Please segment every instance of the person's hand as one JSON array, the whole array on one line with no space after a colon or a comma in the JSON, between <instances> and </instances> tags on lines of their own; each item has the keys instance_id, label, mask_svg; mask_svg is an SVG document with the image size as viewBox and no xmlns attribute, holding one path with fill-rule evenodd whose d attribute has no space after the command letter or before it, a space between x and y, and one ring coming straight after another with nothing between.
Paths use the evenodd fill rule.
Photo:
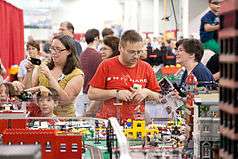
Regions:
<instances>
[{"instance_id":1,"label":"person's hand","mask_svg":"<svg viewBox=\"0 0 238 159\"><path fill-rule=\"evenodd\" d=\"M181 99L181 96L180 96L178 91L175 89L171 91L170 94L171 96L179 100Z\"/></svg>"},{"instance_id":2,"label":"person's hand","mask_svg":"<svg viewBox=\"0 0 238 159\"><path fill-rule=\"evenodd\" d=\"M7 73L5 68L1 60L1 57L0 59L0 75L4 76L6 73Z\"/></svg>"},{"instance_id":3,"label":"person's hand","mask_svg":"<svg viewBox=\"0 0 238 159\"><path fill-rule=\"evenodd\" d=\"M168 102L165 96L159 93L159 95L156 101L159 103L164 104Z\"/></svg>"},{"instance_id":4,"label":"person's hand","mask_svg":"<svg viewBox=\"0 0 238 159\"><path fill-rule=\"evenodd\" d=\"M50 92L51 91L47 88L43 86L35 86L37 87L33 87L25 90L25 91L33 93L40 92L42 93L40 94L47 94L44 96L47 96Z\"/></svg>"},{"instance_id":5,"label":"person's hand","mask_svg":"<svg viewBox=\"0 0 238 159\"><path fill-rule=\"evenodd\" d=\"M49 89L43 86L38 86L40 87L39 90L41 94L41 95L46 96L47 96L51 93Z\"/></svg>"},{"instance_id":6,"label":"person's hand","mask_svg":"<svg viewBox=\"0 0 238 159\"><path fill-rule=\"evenodd\" d=\"M141 88L137 89L131 88L131 90L133 93L131 98L137 103L139 104L140 103L148 96L148 92L149 90L145 88Z\"/></svg>"},{"instance_id":7,"label":"person's hand","mask_svg":"<svg viewBox=\"0 0 238 159\"><path fill-rule=\"evenodd\" d=\"M34 65L28 60L25 66L27 71L28 72L32 72L34 68Z\"/></svg>"},{"instance_id":8,"label":"person's hand","mask_svg":"<svg viewBox=\"0 0 238 159\"><path fill-rule=\"evenodd\" d=\"M118 99L123 101L127 101L127 102L132 100L132 92L131 92L128 90L119 90L118 93L117 97Z\"/></svg>"},{"instance_id":9,"label":"person's hand","mask_svg":"<svg viewBox=\"0 0 238 159\"><path fill-rule=\"evenodd\" d=\"M216 26L216 30L219 30L220 28L220 24L217 24Z\"/></svg>"},{"instance_id":10,"label":"person's hand","mask_svg":"<svg viewBox=\"0 0 238 159\"><path fill-rule=\"evenodd\" d=\"M19 93L23 91L25 87L21 82L17 81L13 81L12 84L14 88L14 89L16 92L16 94L21 94Z\"/></svg>"},{"instance_id":11,"label":"person's hand","mask_svg":"<svg viewBox=\"0 0 238 159\"><path fill-rule=\"evenodd\" d=\"M40 69L39 69L41 73L45 75L48 79L53 76L51 74L51 73L47 65L43 64L41 64L40 67Z\"/></svg>"}]
</instances>

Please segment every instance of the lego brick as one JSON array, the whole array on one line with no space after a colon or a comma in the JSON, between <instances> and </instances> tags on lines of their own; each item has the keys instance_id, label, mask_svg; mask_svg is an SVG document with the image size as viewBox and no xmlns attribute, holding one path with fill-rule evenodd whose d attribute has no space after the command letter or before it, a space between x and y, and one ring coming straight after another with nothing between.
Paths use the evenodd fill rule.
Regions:
<instances>
[{"instance_id":1,"label":"lego brick","mask_svg":"<svg viewBox=\"0 0 238 159\"><path fill-rule=\"evenodd\" d=\"M231 11L224 13L220 16L221 20L221 25L220 23L221 30L225 28L232 28L230 27L237 29L238 29L238 10L233 10L235 11Z\"/></svg>"},{"instance_id":2,"label":"lego brick","mask_svg":"<svg viewBox=\"0 0 238 159\"><path fill-rule=\"evenodd\" d=\"M222 86L228 88L233 88L233 89L238 87L238 82L234 81L235 80L230 80L222 78L221 77L220 81L219 81ZM224 77L224 75L221 76ZM226 75L225 77L227 77Z\"/></svg>"},{"instance_id":3,"label":"lego brick","mask_svg":"<svg viewBox=\"0 0 238 159\"><path fill-rule=\"evenodd\" d=\"M220 126L220 131L221 133L224 137L224 141L228 142L227 141L228 139L237 140L238 140L238 134L237 132L236 134L234 129L229 129L228 127ZM224 145L227 145L227 143L224 143Z\"/></svg>"},{"instance_id":4,"label":"lego brick","mask_svg":"<svg viewBox=\"0 0 238 159\"><path fill-rule=\"evenodd\" d=\"M0 158L3 159L41 159L41 153L40 146L38 145L0 145Z\"/></svg>"},{"instance_id":5,"label":"lego brick","mask_svg":"<svg viewBox=\"0 0 238 159\"><path fill-rule=\"evenodd\" d=\"M236 30L233 28L225 28L221 30L220 30L218 34L219 36L219 38L224 38L237 37L238 35L238 30Z\"/></svg>"},{"instance_id":6,"label":"lego brick","mask_svg":"<svg viewBox=\"0 0 238 159\"><path fill-rule=\"evenodd\" d=\"M227 12L234 11L232 10L237 10L238 8L238 1L236 0L224 0L224 1L221 6L221 14L223 14Z\"/></svg>"},{"instance_id":7,"label":"lego brick","mask_svg":"<svg viewBox=\"0 0 238 159\"><path fill-rule=\"evenodd\" d=\"M238 113L238 108L233 107L233 106L226 103L221 103L219 106L220 110L221 110L230 114L232 114L237 115Z\"/></svg>"},{"instance_id":8,"label":"lego brick","mask_svg":"<svg viewBox=\"0 0 238 159\"><path fill-rule=\"evenodd\" d=\"M223 84L223 86L231 88L237 88L238 84L237 86L238 78L238 74L235 72L238 72L238 62L234 62L235 59L229 62L227 61L232 60L230 59L235 56L230 55L220 55L224 62L226 59L226 63L222 63L220 64L221 78ZM228 79L229 81L230 82L234 82L232 83L228 83L230 84L224 83L223 82L227 82Z\"/></svg>"},{"instance_id":9,"label":"lego brick","mask_svg":"<svg viewBox=\"0 0 238 159\"><path fill-rule=\"evenodd\" d=\"M41 144L42 159L53 159L57 158L64 159L81 159L82 157L82 139L81 135L63 132L58 131L50 129L38 129L34 130L30 129L6 129L3 134L3 143L6 144L10 143L13 144L17 144L21 143L26 144L36 144L36 141L40 146ZM64 147L60 146L64 143ZM77 144L77 149L75 148L76 146Z\"/></svg>"},{"instance_id":10,"label":"lego brick","mask_svg":"<svg viewBox=\"0 0 238 159\"><path fill-rule=\"evenodd\" d=\"M238 61L238 55L237 57L238 53L237 51L238 49L238 36L234 37L225 38L220 37L221 54L221 56L219 60L221 61L219 62L227 62ZM227 57L223 56L225 55L229 57ZM221 57L225 57L225 59L223 58ZM237 56L234 56L235 55Z\"/></svg>"},{"instance_id":11,"label":"lego brick","mask_svg":"<svg viewBox=\"0 0 238 159\"><path fill-rule=\"evenodd\" d=\"M235 115L234 120L235 133L238 133L238 115Z\"/></svg>"}]
</instances>

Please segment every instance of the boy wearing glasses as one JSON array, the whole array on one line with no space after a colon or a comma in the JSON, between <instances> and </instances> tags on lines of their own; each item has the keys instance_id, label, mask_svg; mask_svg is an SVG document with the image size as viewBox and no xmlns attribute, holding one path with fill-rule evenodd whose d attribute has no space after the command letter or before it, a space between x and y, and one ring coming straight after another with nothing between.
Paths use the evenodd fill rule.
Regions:
<instances>
[{"instance_id":1,"label":"boy wearing glasses","mask_svg":"<svg viewBox=\"0 0 238 159\"><path fill-rule=\"evenodd\" d=\"M218 31L220 28L220 21L219 17L220 9L220 4L222 0L211 0L207 1L209 2L210 11L209 11L201 18L200 33L200 39L203 45L204 50L205 49L209 49L216 53L219 53L220 49L220 47L217 41L218 37Z\"/></svg>"}]
</instances>

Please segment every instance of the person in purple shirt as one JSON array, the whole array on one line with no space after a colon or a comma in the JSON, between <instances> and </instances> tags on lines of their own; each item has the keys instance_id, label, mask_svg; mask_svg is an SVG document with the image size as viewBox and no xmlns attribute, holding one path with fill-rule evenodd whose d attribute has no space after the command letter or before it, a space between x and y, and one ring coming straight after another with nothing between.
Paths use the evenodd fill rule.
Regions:
<instances>
[{"instance_id":1,"label":"person in purple shirt","mask_svg":"<svg viewBox=\"0 0 238 159\"><path fill-rule=\"evenodd\" d=\"M80 65L83 71L85 76L84 81L83 90L83 94L79 95L77 105L77 114L78 116L82 116L87 109L87 105L88 106L90 102L87 96L87 94L89 86L89 82L94 75L96 71L99 64L101 63L102 59L100 54L97 50L99 43L99 37L100 35L98 30L96 29L90 29L86 31L85 36L85 40L88 46L87 47L80 55L79 59L80 63Z\"/></svg>"}]
</instances>

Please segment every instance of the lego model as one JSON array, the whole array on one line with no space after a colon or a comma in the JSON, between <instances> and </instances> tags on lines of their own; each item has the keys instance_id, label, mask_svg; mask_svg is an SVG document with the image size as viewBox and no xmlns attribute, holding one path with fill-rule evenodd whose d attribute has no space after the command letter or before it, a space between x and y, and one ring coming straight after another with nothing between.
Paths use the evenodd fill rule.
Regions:
<instances>
[{"instance_id":1,"label":"lego model","mask_svg":"<svg viewBox=\"0 0 238 159\"><path fill-rule=\"evenodd\" d=\"M132 121L132 125L130 127L126 127L124 130L125 136L129 139L134 139L141 140L145 138L147 134L153 135L160 132L158 131L160 130L153 128L146 128L145 121L146 120L140 120L136 119Z\"/></svg>"},{"instance_id":2,"label":"lego model","mask_svg":"<svg viewBox=\"0 0 238 159\"><path fill-rule=\"evenodd\" d=\"M220 121L219 116L218 97L218 93L216 94L211 94L201 95L196 98L195 97L194 116L194 128L193 132L194 148L194 157L197 158L207 159L214 158L218 158L218 152L220 137L220 132L219 125Z\"/></svg>"},{"instance_id":3,"label":"lego model","mask_svg":"<svg viewBox=\"0 0 238 159\"><path fill-rule=\"evenodd\" d=\"M170 80L172 83L176 83L179 84L179 82L181 79L184 71L184 67L183 67L179 64L175 64L177 65L164 66L162 65L158 66L154 66L154 70L158 81L160 81L163 77L167 77L169 81Z\"/></svg>"},{"instance_id":4,"label":"lego model","mask_svg":"<svg viewBox=\"0 0 238 159\"><path fill-rule=\"evenodd\" d=\"M125 126L124 132L125 136L129 139L136 139L140 140L144 139L147 134L154 135L154 134L159 132L158 129L152 129L146 128L144 117L140 110L139 106L138 105L135 109L134 119L131 123L131 119L128 119L128 123L126 123L126 128Z\"/></svg>"},{"instance_id":5,"label":"lego model","mask_svg":"<svg viewBox=\"0 0 238 159\"><path fill-rule=\"evenodd\" d=\"M40 144L41 146L42 159L53 159L57 158L66 159L81 159L82 157L82 136L78 134L69 133L55 130L41 129L37 130L27 129L6 129L3 133L3 144L9 144L7 145L18 144L22 145L25 144Z\"/></svg>"},{"instance_id":6,"label":"lego model","mask_svg":"<svg viewBox=\"0 0 238 159\"><path fill-rule=\"evenodd\" d=\"M27 115L26 104L25 106L24 102L20 108L18 107L19 103L17 101L13 100L14 101L8 100L6 101L1 101L0 104L0 134L3 133L4 130L10 128L25 128L26 126L26 122L25 118L26 118L28 114Z\"/></svg>"},{"instance_id":7,"label":"lego model","mask_svg":"<svg viewBox=\"0 0 238 159\"><path fill-rule=\"evenodd\" d=\"M7 116L3 116L2 119L8 122L2 130L3 139L3 143L14 145L37 144L41 145L42 158L53 158L53 156L61 156L61 158L73 159L76 158L110 158L118 158L122 156L120 153L128 151L132 156L140 154L143 152L147 158L175 156L173 158L181 158L183 150L188 138L186 134L187 130L187 126L183 118L184 110L179 108L183 106L177 100L171 100L172 97L169 91L166 97L169 101L164 106L171 106L170 112L167 110L171 116L166 123L160 123L160 124L151 122L150 124L146 125L145 116L140 110L140 104L135 108L135 112L133 117L135 120L128 119L126 123L124 123L124 131L122 127L116 127L118 130L114 128L108 129L108 120L89 118L53 118L49 119L42 117L28 117L27 109L24 111L23 115L20 119L16 116L16 121L12 122ZM127 139L128 145L127 151L119 146L121 141L116 134L116 132L127 137L122 137L123 140ZM11 109L11 112L18 112L11 106L6 106L7 110ZM15 125L22 120L22 124ZM4 111L3 114L10 112L8 111ZM169 87L173 87L170 83ZM166 81L164 85L166 88Z\"/></svg>"},{"instance_id":8,"label":"lego model","mask_svg":"<svg viewBox=\"0 0 238 159\"><path fill-rule=\"evenodd\" d=\"M220 70L221 76L220 81L220 121L221 119L220 127L221 131L220 154L220 159L237 159L238 153L238 108L237 110L238 102L238 73L237 75L238 69L238 25L238 0L226 0L221 3L221 28L219 32L219 41L221 46L220 63Z\"/></svg>"}]
</instances>

